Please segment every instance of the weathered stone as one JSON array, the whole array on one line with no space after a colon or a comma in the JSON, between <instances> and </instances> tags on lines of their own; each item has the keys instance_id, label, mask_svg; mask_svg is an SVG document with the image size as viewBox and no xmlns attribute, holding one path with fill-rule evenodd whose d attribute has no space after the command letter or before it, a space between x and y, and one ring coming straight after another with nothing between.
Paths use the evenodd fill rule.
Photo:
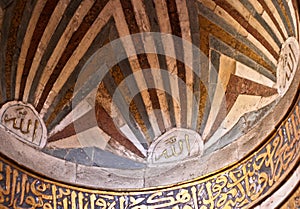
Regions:
<instances>
[{"instance_id":1,"label":"weathered stone","mask_svg":"<svg viewBox=\"0 0 300 209\"><path fill-rule=\"evenodd\" d=\"M201 136L197 132L190 130L186 129L174 128L164 134L155 140L151 145L148 151L148 163L158 164L157 163L178 162L189 157L201 155L203 151L203 142Z\"/></svg>"},{"instance_id":2,"label":"weathered stone","mask_svg":"<svg viewBox=\"0 0 300 209\"><path fill-rule=\"evenodd\" d=\"M37 112L31 104L26 104L22 102L13 101L7 103L3 105L0 111L0 127L4 127L6 129L17 138L22 141L34 147L41 149L46 145L47 137L47 130L43 120L42 120Z\"/></svg>"}]
</instances>

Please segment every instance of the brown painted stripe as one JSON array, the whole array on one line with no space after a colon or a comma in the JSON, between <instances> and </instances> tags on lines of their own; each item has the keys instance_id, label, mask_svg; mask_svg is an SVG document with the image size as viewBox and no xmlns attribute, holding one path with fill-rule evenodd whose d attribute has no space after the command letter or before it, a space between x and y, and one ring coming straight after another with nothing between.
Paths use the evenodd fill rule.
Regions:
<instances>
[{"instance_id":1,"label":"brown painted stripe","mask_svg":"<svg viewBox=\"0 0 300 209\"><path fill-rule=\"evenodd\" d=\"M23 98L26 82L33 60L35 54L42 36L47 25L50 19L51 15L55 8L58 2L58 0L48 0L44 7L42 12L41 13L35 29L32 37L33 37L30 44L26 58L22 77L20 87L19 95L19 99L22 100Z\"/></svg>"},{"instance_id":2,"label":"brown painted stripe","mask_svg":"<svg viewBox=\"0 0 300 209\"><path fill-rule=\"evenodd\" d=\"M250 25L244 17L233 7L227 2L222 0L214 0L215 2L227 12L238 22L262 44L272 55L277 61L279 59L279 55L273 48L269 43L254 27Z\"/></svg>"},{"instance_id":3,"label":"brown painted stripe","mask_svg":"<svg viewBox=\"0 0 300 209\"><path fill-rule=\"evenodd\" d=\"M187 126L187 104L186 99L187 101L186 92L186 86L182 86L182 80L185 84L186 83L186 79L185 64L178 60L184 60L183 48L182 43L178 42L174 42L175 51L177 59L176 61L177 69L177 75L180 80L181 78L181 82L179 81L178 80L179 93L180 97L181 119L181 125L183 128ZM175 0L167 0L168 15L169 17L172 33L174 35L180 37L182 37L181 26L180 28L180 23L177 6Z\"/></svg>"},{"instance_id":4,"label":"brown painted stripe","mask_svg":"<svg viewBox=\"0 0 300 209\"><path fill-rule=\"evenodd\" d=\"M14 91L13 82L13 77L16 76L12 74L12 67L14 58L17 48L17 37L20 26L20 24L22 20L26 4L26 1L17 1L17 2L14 8L14 13L12 18L11 19L10 27L8 35L7 45L6 47L7 51L6 52L5 69L6 89L6 98L10 100L14 97L14 94L13 89ZM24 14L27 15L29 14Z\"/></svg>"},{"instance_id":5,"label":"brown painted stripe","mask_svg":"<svg viewBox=\"0 0 300 209\"><path fill-rule=\"evenodd\" d=\"M202 121L204 110L205 105L203 106L204 105L206 100L202 101L201 100L201 96L203 100L204 98L202 94L206 94L202 91L201 93L201 80L199 76L201 72L200 62L200 58L199 58L197 53L193 53L193 69L192 67L193 72L197 72L199 74L193 73L193 92L196 100L199 104L199 106L198 107L193 105L192 109L193 107L192 113L194 117L198 116L198 118L193 120L192 125L193 123L192 128L196 128L196 131L198 126L198 121ZM200 47L200 38L199 34L200 32L198 16L197 5L196 1L191 1L187 0L186 2L188 11L189 20L191 35L192 44L197 47Z\"/></svg>"},{"instance_id":6,"label":"brown painted stripe","mask_svg":"<svg viewBox=\"0 0 300 209\"><path fill-rule=\"evenodd\" d=\"M136 107L136 109L131 109L131 113L132 113L134 118L136 118L136 121L142 129L143 132L145 136L150 143L155 136L154 131L152 127L148 116L147 113L146 107L143 101L141 94L140 94L133 96L133 102ZM124 78L132 74L132 73L128 59L122 61L117 65L119 66L121 71L124 76ZM133 89L138 89L136 82L132 83L131 84ZM132 104L130 107L132 108ZM145 128L144 126L143 124L145 124Z\"/></svg>"},{"instance_id":7,"label":"brown painted stripe","mask_svg":"<svg viewBox=\"0 0 300 209\"><path fill-rule=\"evenodd\" d=\"M239 95L249 95L267 97L277 94L277 90L252 81L235 75L231 74L229 82L226 89L225 98L223 98L222 102L221 107L227 107L225 108L221 108L215 120L210 132L207 137L206 139L209 139L212 134L216 131L228 114L232 108L236 101Z\"/></svg>"},{"instance_id":8,"label":"brown painted stripe","mask_svg":"<svg viewBox=\"0 0 300 209\"><path fill-rule=\"evenodd\" d=\"M276 8L288 33L290 37L294 35L294 32L292 24L293 24L291 19L289 18L291 17L289 11L288 7L286 2L284 2L281 0L272 0L272 1ZM285 1L287 0L283 0Z\"/></svg>"},{"instance_id":9,"label":"brown painted stripe","mask_svg":"<svg viewBox=\"0 0 300 209\"><path fill-rule=\"evenodd\" d=\"M267 13L273 22L277 29L281 35L281 37L285 40L287 37L286 38L279 24L274 16L272 12L269 8L267 4L266 4L264 0L258 0L260 4L261 4L263 8Z\"/></svg>"},{"instance_id":10,"label":"brown painted stripe","mask_svg":"<svg viewBox=\"0 0 300 209\"><path fill-rule=\"evenodd\" d=\"M292 0L293 7L295 11L296 19L297 22L296 23L297 25L295 26L297 31L298 31L299 31L300 24L299 20L300 21L299 17L300 13L300 2L296 0ZM298 37L297 37L299 41L300 36L299 32L298 33Z\"/></svg>"},{"instance_id":11,"label":"brown painted stripe","mask_svg":"<svg viewBox=\"0 0 300 209\"><path fill-rule=\"evenodd\" d=\"M30 103L34 103L36 90L38 88L43 72L44 71L48 61L50 58L56 46L64 32L68 24L69 23L81 2L81 0L72 0L65 11L65 12L54 32L49 42L50 44L47 45L37 70L30 88L30 91L28 100Z\"/></svg>"},{"instance_id":12,"label":"brown painted stripe","mask_svg":"<svg viewBox=\"0 0 300 209\"><path fill-rule=\"evenodd\" d=\"M106 4L108 0L102 1L104 0L99 0L94 3L92 7L84 18L82 22L77 31L73 34L57 64L46 85L38 103L36 107L37 111L40 112L52 88L52 87L59 76L61 71L64 67L66 63L69 59L78 46L80 42L90 27L96 19L99 14Z\"/></svg>"},{"instance_id":13,"label":"brown painted stripe","mask_svg":"<svg viewBox=\"0 0 300 209\"><path fill-rule=\"evenodd\" d=\"M231 75L226 91L226 101L227 111L228 113L231 109L236 100L233 99L227 95L232 94L237 94L252 95L257 96L268 97L277 94L277 90L275 88L271 88L263 85L241 77L235 75Z\"/></svg>"},{"instance_id":14,"label":"brown painted stripe","mask_svg":"<svg viewBox=\"0 0 300 209\"><path fill-rule=\"evenodd\" d=\"M200 28L200 48L201 52L203 52L206 57L209 57L209 32L203 28L202 29L202 25ZM201 16L200 17L199 23L200 25L202 24L200 23L205 21L205 18Z\"/></svg>"},{"instance_id":15,"label":"brown painted stripe","mask_svg":"<svg viewBox=\"0 0 300 209\"><path fill-rule=\"evenodd\" d=\"M52 124L52 122L56 119L58 114L62 111L66 104L70 103L71 99L72 99L73 95L74 88L73 87L69 87L71 88L68 88L63 97L58 103L55 107L55 108L51 113L48 118L45 118L45 125L46 125L48 130L50 131L50 130L54 125L58 125L56 124ZM49 111L53 110L52 109L51 106L48 110Z\"/></svg>"},{"instance_id":16,"label":"brown painted stripe","mask_svg":"<svg viewBox=\"0 0 300 209\"><path fill-rule=\"evenodd\" d=\"M129 30L131 34L138 33L140 32L135 18L133 6L131 2L132 1L124 0L120 0L122 7L124 11L125 18L128 25ZM152 106L154 110L158 109L162 109L160 107L159 100L157 94L156 89L149 88L148 90L152 104ZM150 69L150 65L147 58L146 54L138 54L137 56L141 69ZM161 111L154 111L156 118L157 123L161 132L165 132L165 129L162 117ZM153 77L149 71L143 71L144 76L147 84L147 86L155 86L154 82ZM142 40L138 37L135 39L137 40L133 40L136 49L143 49Z\"/></svg>"},{"instance_id":17,"label":"brown painted stripe","mask_svg":"<svg viewBox=\"0 0 300 209\"><path fill-rule=\"evenodd\" d=\"M130 92L131 93L127 96L134 96L133 101L134 107L131 112L133 114L133 118L135 118L137 124L139 125L147 140L149 142L155 137L154 132L151 126L144 102L142 97L140 94L136 95L135 96ZM124 60L120 61L117 66L120 71L122 75L121 80L123 81L126 77L131 75L133 73L132 72L128 58ZM120 36L117 29L115 24L111 26L110 36L109 36L111 41L116 39L120 37ZM133 88L134 89L138 89L138 87L136 83L136 81L135 81L130 84ZM145 138L139 133L135 133L136 137L139 139ZM118 86L119 85L121 81L115 78L115 82ZM117 51L117 53L126 53L125 49L122 49L124 51ZM131 104L130 107L132 108Z\"/></svg>"},{"instance_id":18,"label":"brown painted stripe","mask_svg":"<svg viewBox=\"0 0 300 209\"><path fill-rule=\"evenodd\" d=\"M208 141L213 134L220 126L223 121L228 113L227 114L226 107L226 98L223 98L220 105L221 108L220 108L215 120L213 124L209 133L204 140L206 141L204 142ZM232 94L232 98L234 98L236 100L238 96L238 94L234 94L233 96Z\"/></svg>"},{"instance_id":19,"label":"brown painted stripe","mask_svg":"<svg viewBox=\"0 0 300 209\"><path fill-rule=\"evenodd\" d=\"M110 136L113 138L111 140L119 142L120 144L132 152L136 154L141 157L145 157L144 156L136 147L130 140L123 136L120 132L115 126L113 121L109 115L103 108L100 104L96 104L95 108L98 125L98 126Z\"/></svg>"},{"instance_id":20,"label":"brown painted stripe","mask_svg":"<svg viewBox=\"0 0 300 209\"><path fill-rule=\"evenodd\" d=\"M129 108L130 113L134 115L133 118L137 118L138 119L139 115L147 116L145 108L140 108L145 106L144 105L139 103L134 103L134 102L130 104L129 105L127 100L132 98L127 98L128 95L130 97L129 91L126 92L127 88L121 87L117 84L113 77L111 72L116 70L117 66L116 66L111 69L109 74L107 74L103 80L103 83L105 87L102 91L106 91L106 89L108 94L111 99L116 92L117 88L119 91L117 100L114 100L114 105L117 106L126 121L125 121L129 127L133 132L136 136L137 139L139 139L145 148L149 146L149 141L150 143L152 138L147 138L147 142L136 126L135 122L131 121L131 116L133 115L123 115L123 113L126 113L123 108ZM146 134L151 133L152 129L150 128L148 129L143 129L142 131L146 133ZM148 117L147 118L146 116L145 121L141 120L139 125L143 125L146 121L147 123ZM130 102L135 101L134 97ZM142 97L138 94L138 99ZM141 109L145 111L145 112L141 112L140 113ZM125 98L122 93L126 94ZM132 109L132 107L133 106L136 108ZM120 81L120 78L116 79ZM119 92L122 92L120 96ZM145 135L146 137L149 135Z\"/></svg>"},{"instance_id":21,"label":"brown painted stripe","mask_svg":"<svg viewBox=\"0 0 300 209\"><path fill-rule=\"evenodd\" d=\"M209 33L205 30L203 29L201 25L201 21L199 21L200 41L200 49L202 53L203 53L205 57L202 61L202 58L200 64L201 65L200 69L202 69L201 74L201 81L203 81L206 83L200 82L200 99L199 112L197 116L197 131L202 132L200 131L204 128L208 118L208 114L205 114L205 112L209 112L211 105L208 96L208 92L207 85L209 80L208 75L209 77L209 59L208 61L209 53Z\"/></svg>"},{"instance_id":22,"label":"brown painted stripe","mask_svg":"<svg viewBox=\"0 0 300 209\"><path fill-rule=\"evenodd\" d=\"M113 19L110 19L107 24L103 27L92 43L90 47L84 55L69 77L67 81L64 85L60 90L57 95L44 117L44 121L46 121L46 124L48 128L52 128L60 122L60 120L58 121L54 121L56 117L62 110L66 105L71 105L74 87L78 76L80 73L84 65L88 60L97 50L103 46L105 42L108 42L108 38L111 25L112 24L114 24ZM69 112L65 112L64 116L66 116L71 110L67 111Z\"/></svg>"},{"instance_id":23,"label":"brown painted stripe","mask_svg":"<svg viewBox=\"0 0 300 209\"><path fill-rule=\"evenodd\" d=\"M129 105L129 109L135 120L137 122L148 141L151 141L149 133L145 123L140 113L140 111L141 107L138 107L136 102L133 102L137 100L134 98L133 99ZM122 72L120 67L117 65L118 66L114 66L110 71L110 73L116 84L116 86L119 86L120 84L125 78ZM128 88L125 87L124 89L120 89L120 90L125 93L123 94L128 96L131 95L131 94ZM140 97L141 99L141 95L136 95L135 97ZM143 109L145 115L146 113L145 108L144 110ZM120 111L122 111L122 107L121 106ZM139 138L138 135L137 138Z\"/></svg>"},{"instance_id":24,"label":"brown painted stripe","mask_svg":"<svg viewBox=\"0 0 300 209\"><path fill-rule=\"evenodd\" d=\"M247 56L268 70L274 75L276 75L276 70L266 63L262 57L258 55L250 48L244 44L240 42L226 32L221 28L205 18L201 15L199 15L199 20L201 28L205 29L208 32L212 34L216 37L221 40L228 45L244 54L246 56ZM204 47L204 50L208 50L207 48L205 49Z\"/></svg>"},{"instance_id":25,"label":"brown painted stripe","mask_svg":"<svg viewBox=\"0 0 300 209\"><path fill-rule=\"evenodd\" d=\"M146 13L148 17L150 24L150 31L153 32L160 32L160 28L156 10L155 7L154 1L150 1L144 0L145 10ZM171 96L166 93L164 93L166 97L168 102L168 107L171 123L171 127L176 127L175 126L176 122L175 121L175 114L174 110L173 101L172 99L168 99ZM166 59L167 58L163 55L164 53L160 54L156 54L159 62L160 69L168 70ZM154 40L155 44L155 48L159 51L164 52L164 48L161 44L161 40L160 37L157 41L157 39ZM168 78L164 80L163 85L166 92L171 92L170 80ZM170 127L166 127L169 128L171 128Z\"/></svg>"},{"instance_id":26,"label":"brown painted stripe","mask_svg":"<svg viewBox=\"0 0 300 209\"><path fill-rule=\"evenodd\" d=\"M275 43L276 43L279 48L281 48L281 44L282 44L272 28L271 29L270 23L267 23L265 19L262 16L262 14L259 14L254 7L249 1L250 0L240 0L240 1L244 6L244 7L248 9L248 10L256 20L265 30L272 38ZM273 25L272 22L271 24Z\"/></svg>"},{"instance_id":27,"label":"brown painted stripe","mask_svg":"<svg viewBox=\"0 0 300 209\"><path fill-rule=\"evenodd\" d=\"M141 157L145 157L144 156L134 145L134 144L122 135L119 131L115 126L111 118L110 117L102 107L102 106L96 104L95 108L95 112L92 110L90 111L73 123L64 128L63 130L50 137L47 142L59 141L58 140L72 136L87 130L94 127L96 125L91 122L90 118L95 116L94 115L96 114L98 125L98 126L112 138L111 140L116 140L123 146L128 149L132 152ZM74 124L76 124L76 131L74 125Z\"/></svg>"},{"instance_id":28,"label":"brown painted stripe","mask_svg":"<svg viewBox=\"0 0 300 209\"><path fill-rule=\"evenodd\" d=\"M208 90L204 84L200 81L200 100L197 118L197 126L196 130L199 131L202 125L206 123L206 120L207 118L205 114L205 110L207 106L208 100ZM208 114L207 115L208 117Z\"/></svg>"},{"instance_id":29,"label":"brown painted stripe","mask_svg":"<svg viewBox=\"0 0 300 209\"><path fill-rule=\"evenodd\" d=\"M6 4L7 8L3 6L4 7L2 9L6 8L5 13L3 9L3 15L3 16L1 28L1 36L0 43L3 47L4 46L0 52L0 62L4 64L0 65L0 80L1 98L1 102L0 104L5 102L6 100L7 102L6 93L6 84L7 82L5 74L5 60L7 40L8 40L10 29L10 25L12 21L11 21L14 14L14 9L16 2L9 2L11 3L7 5Z\"/></svg>"},{"instance_id":30,"label":"brown painted stripe","mask_svg":"<svg viewBox=\"0 0 300 209\"><path fill-rule=\"evenodd\" d=\"M25 41L24 39L27 31L28 25L30 21L33 14L32 14L35 7L37 3L37 0L33 0L35 1L28 1L25 8L25 12L31 15L23 15L22 21L21 21L18 34L17 37L17 44L16 42L17 48L18 50L15 52L12 69L12 74L14 75L12 78L12 92L16 93L16 86L17 72L19 60L20 55L23 42Z\"/></svg>"}]
</instances>

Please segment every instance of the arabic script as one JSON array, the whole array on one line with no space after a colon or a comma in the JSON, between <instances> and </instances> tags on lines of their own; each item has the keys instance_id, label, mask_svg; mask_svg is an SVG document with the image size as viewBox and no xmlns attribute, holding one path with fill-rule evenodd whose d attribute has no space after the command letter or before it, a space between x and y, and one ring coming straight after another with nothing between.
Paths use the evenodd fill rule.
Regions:
<instances>
[{"instance_id":1,"label":"arabic script","mask_svg":"<svg viewBox=\"0 0 300 209\"><path fill-rule=\"evenodd\" d=\"M203 142L201 136L196 132L192 130L185 129L179 128L175 128L167 132L157 139L155 141L149 148L149 157L148 159L150 163L157 163L174 162L182 160L188 157L201 154L203 149Z\"/></svg>"},{"instance_id":2,"label":"arabic script","mask_svg":"<svg viewBox=\"0 0 300 209\"><path fill-rule=\"evenodd\" d=\"M42 148L46 144L47 131L45 126L43 122L36 111L31 105L20 102L14 101L4 104L0 111L1 125L17 138L22 141L26 143L35 147Z\"/></svg>"},{"instance_id":3,"label":"arabic script","mask_svg":"<svg viewBox=\"0 0 300 209\"><path fill-rule=\"evenodd\" d=\"M278 63L277 74L277 78L278 92L280 95L284 95L288 89L293 79L296 72L299 61L299 54L300 56L299 49L299 45L297 41L294 37L289 37L283 45L281 49L279 62Z\"/></svg>"}]
</instances>

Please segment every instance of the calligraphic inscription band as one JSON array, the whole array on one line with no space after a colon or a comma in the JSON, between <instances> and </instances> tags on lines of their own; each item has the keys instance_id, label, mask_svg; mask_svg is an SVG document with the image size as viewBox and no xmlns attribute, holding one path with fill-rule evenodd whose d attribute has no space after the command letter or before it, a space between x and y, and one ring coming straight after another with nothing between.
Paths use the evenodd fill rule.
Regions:
<instances>
[{"instance_id":1,"label":"calligraphic inscription band","mask_svg":"<svg viewBox=\"0 0 300 209\"><path fill-rule=\"evenodd\" d=\"M123 209L127 208L142 209L169 208L179 209L180 208L186 209L195 208L207 209L218 208L241 208L250 207L263 200L270 194L283 182L284 182L300 160L300 145L299 141L300 125L300 113L299 115L300 102L299 98L287 119L280 125L275 134L271 137L259 148L253 153L246 158L225 169L208 176L200 178L174 186L163 188L155 188L124 192L120 191L110 192L99 190L86 189L62 184L35 176L19 168L3 158L0 158L0 208L3 209L41 208L46 209L65 209L69 208L76 209L94 209L98 208L105 209Z\"/></svg>"}]
</instances>

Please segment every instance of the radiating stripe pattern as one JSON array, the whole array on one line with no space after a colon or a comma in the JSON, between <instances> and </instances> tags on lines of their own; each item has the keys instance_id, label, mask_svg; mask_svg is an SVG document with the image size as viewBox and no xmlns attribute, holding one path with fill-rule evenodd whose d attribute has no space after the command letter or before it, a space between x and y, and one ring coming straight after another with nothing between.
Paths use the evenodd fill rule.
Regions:
<instances>
[{"instance_id":1,"label":"radiating stripe pattern","mask_svg":"<svg viewBox=\"0 0 300 209\"><path fill-rule=\"evenodd\" d=\"M281 47L290 36L299 41L299 15L297 0L165 0L56 0L10 1L1 2L0 19L1 32L0 71L0 103L17 100L32 104L44 120L48 130L48 142L43 151L52 155L80 163L102 166L111 166L111 164L96 160L98 155L130 162L132 166L140 166L146 161L148 148L154 140L172 128L183 128L195 130L201 135L206 148L213 147L231 131L239 129L241 131L231 139L236 139L243 131L242 121L246 114L252 114L255 122L261 120L282 97L278 94L277 67L281 54ZM126 43L120 53L128 54L133 50L158 51L166 53L138 53L123 60L111 67L100 84L92 88L81 98L74 88L79 74L94 54L109 43L129 35L149 32L170 34L190 43L201 51L202 58L185 47L183 42L170 41L166 42L150 38L147 46L142 39L131 38L132 44ZM95 87L97 90L95 102L88 99ZM88 155L83 162L74 156L82 155ZM125 115L124 108L128 108L129 116ZM89 118L96 116L96 124ZM74 123L79 124L79 129L74 127ZM74 99L79 100L74 107ZM114 100L116 93L118 99Z\"/></svg>"}]
</instances>

